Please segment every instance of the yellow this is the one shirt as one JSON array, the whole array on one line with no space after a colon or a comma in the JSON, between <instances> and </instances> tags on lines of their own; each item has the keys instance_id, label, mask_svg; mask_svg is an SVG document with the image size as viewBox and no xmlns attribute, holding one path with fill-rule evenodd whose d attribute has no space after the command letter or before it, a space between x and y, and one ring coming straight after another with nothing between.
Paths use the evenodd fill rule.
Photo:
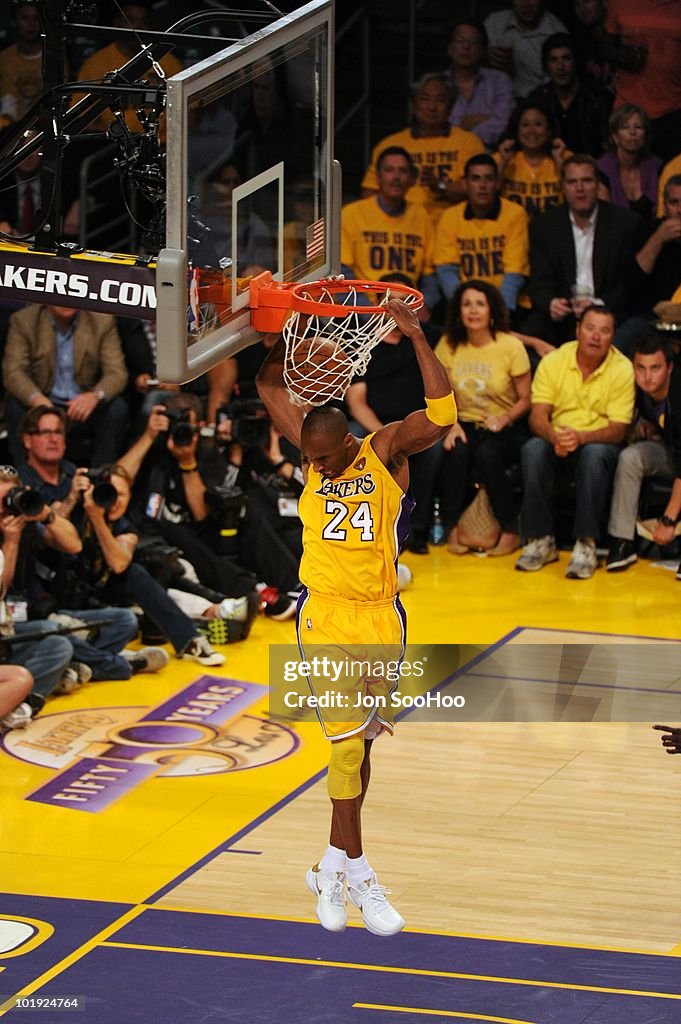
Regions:
<instances>
[{"instance_id":1,"label":"yellow this is the one shirt","mask_svg":"<svg viewBox=\"0 0 681 1024\"><path fill-rule=\"evenodd\" d=\"M525 211L529 219L543 213L552 206L561 204L564 200L561 184L560 172L551 156L547 155L538 166L533 166L521 151L514 154L505 166L503 173L501 193L503 197L520 205ZM495 154L495 159L499 160L499 154Z\"/></svg>"},{"instance_id":2,"label":"yellow this is the one shirt","mask_svg":"<svg viewBox=\"0 0 681 1024\"><path fill-rule=\"evenodd\" d=\"M514 405L518 396L512 379L530 371L530 363L525 347L516 336L499 331L494 341L487 345L480 347L467 342L460 343L453 351L445 335L440 339L435 349L435 355L446 369L456 400L459 421L481 423L488 417L503 415Z\"/></svg>"},{"instance_id":3,"label":"yellow this is the one shirt","mask_svg":"<svg viewBox=\"0 0 681 1024\"><path fill-rule=\"evenodd\" d=\"M410 202L417 202L425 206L435 225L450 204L443 200L424 183L425 171L432 169L438 182L450 182L462 177L466 161L472 156L486 151L482 142L474 133L450 125L447 135L429 136L420 136L410 127L385 137L374 147L370 163L361 182L362 188L378 189L376 170L378 157L387 147L398 146L404 148L411 156L418 173L418 180L408 191L405 198Z\"/></svg>"},{"instance_id":4,"label":"yellow this is the one shirt","mask_svg":"<svg viewBox=\"0 0 681 1024\"><path fill-rule=\"evenodd\" d=\"M433 230L431 221L424 207L420 204L406 203L403 212L394 215L386 213L381 207L376 196L345 205L341 212L341 262L351 268L356 279L365 280L377 280L389 273L399 272L408 276L416 287L421 275L432 273Z\"/></svg>"},{"instance_id":5,"label":"yellow this is the one shirt","mask_svg":"<svg viewBox=\"0 0 681 1024\"><path fill-rule=\"evenodd\" d=\"M499 199L499 215L495 218L479 218L472 216L467 203L452 207L443 214L436 229L433 261L434 265L454 264L458 266L462 283L473 278L485 280L499 288L505 274L514 273L527 276L529 272L529 243L527 215L518 204L505 199Z\"/></svg>"}]
</instances>

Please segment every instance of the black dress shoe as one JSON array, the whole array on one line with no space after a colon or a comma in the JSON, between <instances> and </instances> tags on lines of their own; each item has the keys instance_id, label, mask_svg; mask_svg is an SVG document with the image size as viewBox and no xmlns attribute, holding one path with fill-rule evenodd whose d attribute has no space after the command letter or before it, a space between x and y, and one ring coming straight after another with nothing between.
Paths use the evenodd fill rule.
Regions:
<instances>
[{"instance_id":1,"label":"black dress shoe","mask_svg":"<svg viewBox=\"0 0 681 1024\"><path fill-rule=\"evenodd\" d=\"M429 550L426 537L419 535L412 535L409 539L406 546L407 550L415 554L423 555L428 554Z\"/></svg>"},{"instance_id":2,"label":"black dress shoe","mask_svg":"<svg viewBox=\"0 0 681 1024\"><path fill-rule=\"evenodd\" d=\"M633 542L624 539L613 537L609 550L606 563L606 572L619 572L625 570L637 561L637 556Z\"/></svg>"}]
</instances>

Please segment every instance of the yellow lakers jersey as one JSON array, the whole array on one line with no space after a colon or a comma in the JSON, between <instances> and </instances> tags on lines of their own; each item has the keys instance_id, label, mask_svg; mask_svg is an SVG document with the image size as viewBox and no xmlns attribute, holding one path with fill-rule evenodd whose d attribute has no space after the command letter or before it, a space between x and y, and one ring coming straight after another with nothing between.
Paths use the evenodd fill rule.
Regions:
<instances>
[{"instance_id":1,"label":"yellow lakers jersey","mask_svg":"<svg viewBox=\"0 0 681 1024\"><path fill-rule=\"evenodd\" d=\"M303 524L303 555L300 568L300 581L312 592L355 601L380 601L391 598L397 593L397 557L409 531L409 517L414 503L410 496L406 495L373 450L370 435L362 441L356 457L341 476L331 479L323 477L310 466L306 485L299 501L299 514Z\"/></svg>"}]
</instances>

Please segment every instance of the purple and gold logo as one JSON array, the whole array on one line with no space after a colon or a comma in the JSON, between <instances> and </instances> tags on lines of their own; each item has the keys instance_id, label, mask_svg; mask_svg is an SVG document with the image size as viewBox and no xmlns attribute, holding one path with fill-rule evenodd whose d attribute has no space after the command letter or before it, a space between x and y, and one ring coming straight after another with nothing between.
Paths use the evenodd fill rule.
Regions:
<instances>
[{"instance_id":1,"label":"purple and gold logo","mask_svg":"<svg viewBox=\"0 0 681 1024\"><path fill-rule=\"evenodd\" d=\"M266 686L211 676L204 676L140 718L135 718L136 708L100 708L38 716L25 732L13 731L4 737L3 744L8 753L29 763L59 770L59 774L26 798L31 801L97 813L148 778L175 778L219 774L258 767L287 757L298 747L298 738L291 729L247 711L269 691Z\"/></svg>"}]
</instances>

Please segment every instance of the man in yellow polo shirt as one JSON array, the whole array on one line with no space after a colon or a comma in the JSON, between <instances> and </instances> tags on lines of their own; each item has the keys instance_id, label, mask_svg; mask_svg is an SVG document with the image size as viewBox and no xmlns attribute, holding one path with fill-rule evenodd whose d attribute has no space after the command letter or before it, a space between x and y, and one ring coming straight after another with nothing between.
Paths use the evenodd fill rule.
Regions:
<instances>
[{"instance_id":1,"label":"man in yellow polo shirt","mask_svg":"<svg viewBox=\"0 0 681 1024\"><path fill-rule=\"evenodd\" d=\"M521 526L525 545L515 567L522 571L535 571L558 559L554 533L553 486L557 472L571 473L575 478L576 504L574 527L575 544L566 572L567 578L586 579L591 577L597 566L596 543L604 531L612 482L620 448L633 415L634 401L634 373L630 360L611 345L615 328L615 315L604 306L590 305L582 314L577 326L577 340L565 344L545 357L539 365L533 382L530 427L535 435L522 448L523 495Z\"/></svg>"}]
</instances>

